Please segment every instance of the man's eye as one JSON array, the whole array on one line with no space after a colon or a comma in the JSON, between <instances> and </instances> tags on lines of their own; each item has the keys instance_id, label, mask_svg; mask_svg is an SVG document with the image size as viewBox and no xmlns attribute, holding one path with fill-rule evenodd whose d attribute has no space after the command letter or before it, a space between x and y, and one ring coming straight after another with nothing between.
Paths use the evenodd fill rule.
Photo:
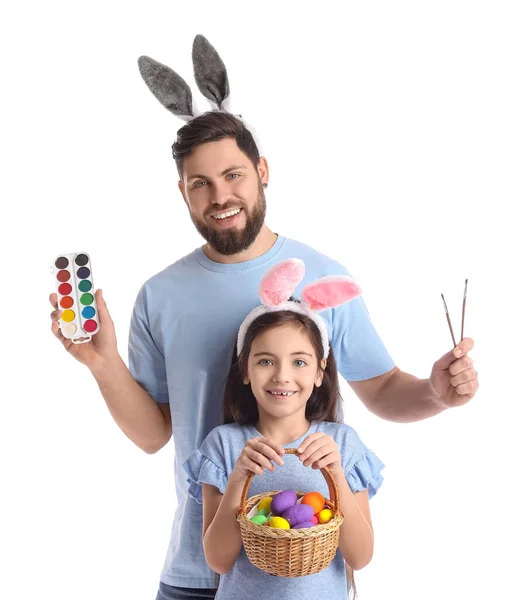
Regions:
<instances>
[{"instance_id":1,"label":"man's eye","mask_svg":"<svg viewBox=\"0 0 520 600\"><path fill-rule=\"evenodd\" d=\"M204 181L199 181L195 183L194 188L201 187L202 187L208 182Z\"/></svg>"},{"instance_id":2,"label":"man's eye","mask_svg":"<svg viewBox=\"0 0 520 600\"><path fill-rule=\"evenodd\" d=\"M231 178L238 178L239 176L239 174L235 173L232 173L228 174L228 177Z\"/></svg>"}]
</instances>

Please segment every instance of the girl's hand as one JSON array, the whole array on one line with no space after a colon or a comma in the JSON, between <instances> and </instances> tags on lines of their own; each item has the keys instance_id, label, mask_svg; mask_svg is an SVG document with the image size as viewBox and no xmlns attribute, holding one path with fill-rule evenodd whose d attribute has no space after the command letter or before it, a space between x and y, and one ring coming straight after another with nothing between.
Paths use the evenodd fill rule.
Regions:
<instances>
[{"instance_id":1,"label":"girl's hand","mask_svg":"<svg viewBox=\"0 0 520 600\"><path fill-rule=\"evenodd\" d=\"M284 453L284 449L279 445L267 439L259 437L256 437L249 440L244 447L240 455L230 476L237 482L245 482L251 472L261 476L266 468L273 472L275 468L271 461L275 461L279 466L284 464L280 456Z\"/></svg>"},{"instance_id":2,"label":"girl's hand","mask_svg":"<svg viewBox=\"0 0 520 600\"><path fill-rule=\"evenodd\" d=\"M320 469L327 465L335 477L343 472L339 448L333 437L320 432L308 435L297 449L297 454L304 466L312 465L312 469Z\"/></svg>"}]
</instances>

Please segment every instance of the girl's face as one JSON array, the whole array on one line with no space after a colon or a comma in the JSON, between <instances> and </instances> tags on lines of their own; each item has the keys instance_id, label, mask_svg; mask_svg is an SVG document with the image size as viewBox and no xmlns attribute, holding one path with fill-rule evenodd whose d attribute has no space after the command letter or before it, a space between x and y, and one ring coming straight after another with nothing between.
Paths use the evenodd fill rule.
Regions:
<instances>
[{"instance_id":1,"label":"girl's face","mask_svg":"<svg viewBox=\"0 0 520 600\"><path fill-rule=\"evenodd\" d=\"M258 336L252 343L247 365L247 373L243 384L251 384L252 391L257 401L260 416L263 412L276 417L284 417L294 414L305 412L305 406L315 386L321 386L326 361L322 358L320 370L318 366L318 357L306 332L299 327L289 324L271 329Z\"/></svg>"}]
</instances>

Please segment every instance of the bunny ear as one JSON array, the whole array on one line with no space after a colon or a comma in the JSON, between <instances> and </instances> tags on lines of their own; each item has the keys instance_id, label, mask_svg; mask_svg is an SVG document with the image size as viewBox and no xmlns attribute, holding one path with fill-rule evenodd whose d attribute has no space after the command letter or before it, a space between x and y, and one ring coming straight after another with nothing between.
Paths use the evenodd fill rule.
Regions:
<instances>
[{"instance_id":1,"label":"bunny ear","mask_svg":"<svg viewBox=\"0 0 520 600\"><path fill-rule=\"evenodd\" d=\"M360 287L351 278L344 276L326 276L304 287L302 294L302 301L312 310L318 312L344 304L358 297L362 292Z\"/></svg>"},{"instance_id":2,"label":"bunny ear","mask_svg":"<svg viewBox=\"0 0 520 600\"><path fill-rule=\"evenodd\" d=\"M141 56L138 60L138 64L141 75L149 88L162 105L175 115L180 117L188 122L194 116L192 95L189 86L178 74L168 67L146 56Z\"/></svg>"},{"instance_id":3,"label":"bunny ear","mask_svg":"<svg viewBox=\"0 0 520 600\"><path fill-rule=\"evenodd\" d=\"M216 108L223 109L224 100L229 96L229 84L225 65L217 52L204 36L198 34L194 40L192 54L195 80L200 91Z\"/></svg>"},{"instance_id":4,"label":"bunny ear","mask_svg":"<svg viewBox=\"0 0 520 600\"><path fill-rule=\"evenodd\" d=\"M263 278L260 285L260 297L264 305L276 306L288 300L291 296L297 286L303 278L305 273L305 264L299 259L288 259L279 263L270 269Z\"/></svg>"}]
</instances>

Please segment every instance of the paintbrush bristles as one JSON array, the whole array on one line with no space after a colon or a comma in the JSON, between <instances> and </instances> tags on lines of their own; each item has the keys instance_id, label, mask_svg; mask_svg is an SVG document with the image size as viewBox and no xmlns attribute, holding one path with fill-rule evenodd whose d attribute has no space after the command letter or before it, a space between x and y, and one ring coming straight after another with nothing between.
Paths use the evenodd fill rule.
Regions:
<instances>
[{"instance_id":1,"label":"paintbrush bristles","mask_svg":"<svg viewBox=\"0 0 520 600\"><path fill-rule=\"evenodd\" d=\"M443 294L441 292L441 297L443 301L445 310L445 313L448 314L448 310L446 302Z\"/></svg>"},{"instance_id":2,"label":"paintbrush bristles","mask_svg":"<svg viewBox=\"0 0 520 600\"><path fill-rule=\"evenodd\" d=\"M466 304L467 288L468 280L466 278L465 283L463 302L462 311L461 334L461 342L464 337L464 328L465 314ZM451 335L454 346L456 348L456 343L452 326L446 301L443 294L441 292L441 297L443 301L446 316L450 330Z\"/></svg>"},{"instance_id":3,"label":"paintbrush bristles","mask_svg":"<svg viewBox=\"0 0 520 600\"><path fill-rule=\"evenodd\" d=\"M463 340L464 336L464 325L465 317L466 301L467 289L468 279L466 279L465 282L464 294L463 301L462 313L461 332L461 341Z\"/></svg>"},{"instance_id":4,"label":"paintbrush bristles","mask_svg":"<svg viewBox=\"0 0 520 600\"><path fill-rule=\"evenodd\" d=\"M451 322L449 315L447 304L444 298L443 294L441 294L442 299L444 304L446 316L448 323L453 342L455 348L456 344L454 334Z\"/></svg>"}]
</instances>

